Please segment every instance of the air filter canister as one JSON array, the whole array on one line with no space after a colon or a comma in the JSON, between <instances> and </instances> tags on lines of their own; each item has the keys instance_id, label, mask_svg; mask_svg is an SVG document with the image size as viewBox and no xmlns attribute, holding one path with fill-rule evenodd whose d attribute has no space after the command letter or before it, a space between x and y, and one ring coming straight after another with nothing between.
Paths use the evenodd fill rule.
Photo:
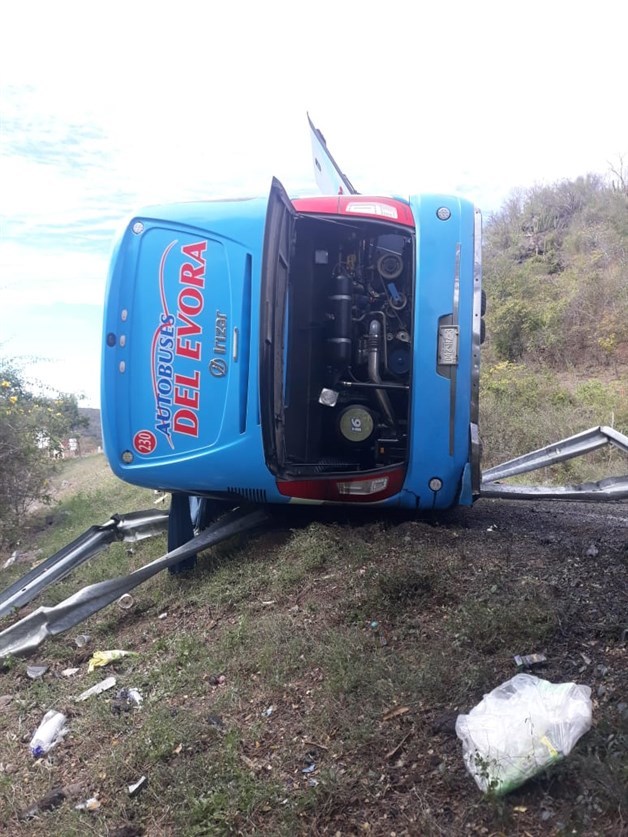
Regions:
<instances>
[{"instance_id":1,"label":"air filter canister","mask_svg":"<svg viewBox=\"0 0 628 837\"><path fill-rule=\"evenodd\" d=\"M338 429L343 439L353 445L358 444L363 444L369 441L375 429L375 423L373 415L369 409L361 405L352 405L344 409L341 413L338 419Z\"/></svg>"}]
</instances>

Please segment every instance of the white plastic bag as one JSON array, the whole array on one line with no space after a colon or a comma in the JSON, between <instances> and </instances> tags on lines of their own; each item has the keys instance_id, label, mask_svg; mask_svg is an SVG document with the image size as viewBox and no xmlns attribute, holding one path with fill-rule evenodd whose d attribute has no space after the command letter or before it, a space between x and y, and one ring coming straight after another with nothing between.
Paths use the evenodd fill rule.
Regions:
<instances>
[{"instance_id":1,"label":"white plastic bag","mask_svg":"<svg viewBox=\"0 0 628 837\"><path fill-rule=\"evenodd\" d=\"M459 715L456 722L456 733L463 743L463 757L467 768L482 791L506 794L554 762L566 756L584 733L591 727L592 719L591 688L573 683L552 683L529 674L518 674L489 693L466 715Z\"/></svg>"}]
</instances>

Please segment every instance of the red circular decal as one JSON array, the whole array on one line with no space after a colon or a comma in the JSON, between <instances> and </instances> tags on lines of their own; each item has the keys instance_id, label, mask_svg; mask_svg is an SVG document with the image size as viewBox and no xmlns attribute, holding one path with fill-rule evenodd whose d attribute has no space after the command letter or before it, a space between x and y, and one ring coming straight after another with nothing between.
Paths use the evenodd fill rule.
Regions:
<instances>
[{"instance_id":1,"label":"red circular decal","mask_svg":"<svg viewBox=\"0 0 628 837\"><path fill-rule=\"evenodd\" d=\"M143 430L136 433L133 440L133 447L141 454L150 454L156 449L157 441L154 433L148 430Z\"/></svg>"}]
</instances>

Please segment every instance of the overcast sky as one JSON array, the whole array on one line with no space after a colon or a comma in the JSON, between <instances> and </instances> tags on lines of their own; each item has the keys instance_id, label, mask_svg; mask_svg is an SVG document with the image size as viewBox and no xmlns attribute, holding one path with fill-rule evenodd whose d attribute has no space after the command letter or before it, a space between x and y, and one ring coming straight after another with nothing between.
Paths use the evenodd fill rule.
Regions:
<instances>
[{"instance_id":1,"label":"overcast sky","mask_svg":"<svg viewBox=\"0 0 628 837\"><path fill-rule=\"evenodd\" d=\"M292 194L314 192L306 110L325 134L332 152L360 192L408 194L423 191L452 191L472 199L486 212L494 211L514 188L601 172L628 150L628 4L604 0L584 4L559 0L448 2L345 0L241 2L84 2L31 2L4 4L0 34L0 355L23 357L30 374L59 389L85 394L87 405L98 406L102 304L111 242L124 219L143 204L209 197L265 194L275 174Z\"/></svg>"}]
</instances>

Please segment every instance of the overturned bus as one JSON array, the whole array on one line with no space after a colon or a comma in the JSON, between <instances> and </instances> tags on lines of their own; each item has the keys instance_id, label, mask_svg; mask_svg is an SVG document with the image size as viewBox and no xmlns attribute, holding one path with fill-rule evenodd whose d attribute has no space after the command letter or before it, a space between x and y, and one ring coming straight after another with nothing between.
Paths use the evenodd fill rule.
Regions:
<instances>
[{"instance_id":1,"label":"overturned bus","mask_svg":"<svg viewBox=\"0 0 628 837\"><path fill-rule=\"evenodd\" d=\"M480 444L478 432L479 362L483 328L480 213L470 202L447 194L396 198L358 195L328 153L322 136L312 125L316 169L332 195L291 200L275 178L265 199L211 201L151 207L132 217L115 248L108 284L104 333L102 407L105 450L115 474L131 483L202 498L215 509L242 503L354 503L414 509L438 509L471 504L480 491Z\"/></svg>"}]
</instances>

